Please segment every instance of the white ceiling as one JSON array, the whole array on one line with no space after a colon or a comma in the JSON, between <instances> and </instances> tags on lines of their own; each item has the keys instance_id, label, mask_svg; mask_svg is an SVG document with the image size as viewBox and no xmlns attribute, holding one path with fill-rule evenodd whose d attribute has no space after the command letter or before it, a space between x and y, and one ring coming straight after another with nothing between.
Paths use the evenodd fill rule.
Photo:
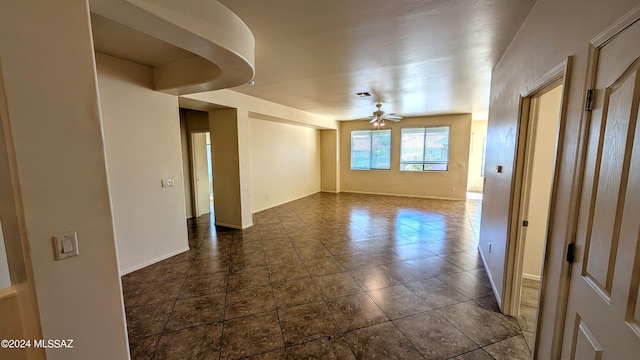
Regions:
<instances>
[{"instance_id":1,"label":"white ceiling","mask_svg":"<svg viewBox=\"0 0 640 360\"><path fill-rule=\"evenodd\" d=\"M376 109L374 105L378 100L383 102L383 110L407 116L453 113L472 113L474 119L487 119L491 72L534 4L534 0L251 0L219 0L241 18L250 28L256 39L256 67L255 86L242 86L233 89L253 96L340 120L364 118ZM372 98L358 98L355 92L370 91Z\"/></svg>"}]
</instances>

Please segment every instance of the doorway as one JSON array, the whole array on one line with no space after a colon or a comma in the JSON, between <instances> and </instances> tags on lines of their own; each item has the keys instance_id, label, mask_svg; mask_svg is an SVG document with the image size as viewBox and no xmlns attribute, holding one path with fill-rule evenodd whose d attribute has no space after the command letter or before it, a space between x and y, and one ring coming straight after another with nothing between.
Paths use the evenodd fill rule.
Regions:
<instances>
[{"instance_id":1,"label":"doorway","mask_svg":"<svg viewBox=\"0 0 640 360\"><path fill-rule=\"evenodd\" d=\"M206 214L213 216L213 180L211 148L211 140L209 132L191 132L192 178L192 188L194 211L196 217Z\"/></svg>"},{"instance_id":2,"label":"doorway","mask_svg":"<svg viewBox=\"0 0 640 360\"><path fill-rule=\"evenodd\" d=\"M551 203L553 203L558 153L563 125L564 101L566 90L564 86L567 71L570 61L570 57L521 93L521 107L516 160L516 169L513 191L514 197L509 232L508 269L505 292L505 314L516 317L530 350L534 353L540 300L543 295L540 290L544 281L544 258L552 213Z\"/></svg>"},{"instance_id":3,"label":"doorway","mask_svg":"<svg viewBox=\"0 0 640 360\"><path fill-rule=\"evenodd\" d=\"M559 120L560 118L563 86L559 85L544 93L531 97L526 151L521 195L522 199L520 208L519 221L521 225L517 240L523 244L522 252L519 256L522 263L520 274L521 279L519 292L518 321L529 347L533 349L536 330L536 323L540 285L543 265L543 256L547 239L547 234L553 181L556 158L556 145L558 141Z\"/></svg>"}]
</instances>

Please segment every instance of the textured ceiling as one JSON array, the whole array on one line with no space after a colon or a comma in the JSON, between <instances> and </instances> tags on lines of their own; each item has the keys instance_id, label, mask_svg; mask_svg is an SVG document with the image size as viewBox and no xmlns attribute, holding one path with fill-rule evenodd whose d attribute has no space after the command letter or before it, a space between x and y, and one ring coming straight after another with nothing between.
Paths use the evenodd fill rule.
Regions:
<instances>
[{"instance_id":1,"label":"textured ceiling","mask_svg":"<svg viewBox=\"0 0 640 360\"><path fill-rule=\"evenodd\" d=\"M256 67L255 86L242 86L233 89L253 96L340 120L365 118L375 109L374 102L383 101L383 110L407 116L453 113L472 113L474 119L487 119L491 71L513 38L534 4L534 0L434 0L430 1L400 0L220 0L249 26L256 39ZM355 92L369 91L374 96L360 99Z\"/></svg>"}]
</instances>

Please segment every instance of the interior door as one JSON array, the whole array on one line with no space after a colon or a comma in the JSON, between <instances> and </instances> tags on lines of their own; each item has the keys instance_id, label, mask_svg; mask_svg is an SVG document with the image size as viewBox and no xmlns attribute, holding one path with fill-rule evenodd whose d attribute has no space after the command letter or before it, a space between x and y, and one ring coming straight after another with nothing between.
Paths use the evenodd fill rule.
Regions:
<instances>
[{"instance_id":1,"label":"interior door","mask_svg":"<svg viewBox=\"0 0 640 360\"><path fill-rule=\"evenodd\" d=\"M640 282L640 133L637 128L640 93L640 22L637 21L600 49L596 77L595 97L586 151L585 166L576 237L576 261L573 265L562 347L562 359L638 359L640 355L640 300L638 291Z\"/></svg>"},{"instance_id":2,"label":"interior door","mask_svg":"<svg viewBox=\"0 0 640 360\"><path fill-rule=\"evenodd\" d=\"M196 133L192 133L193 169L195 190L196 216L210 213L210 198L211 188L209 180L207 151L206 138L207 133L203 132L198 132Z\"/></svg>"}]
</instances>

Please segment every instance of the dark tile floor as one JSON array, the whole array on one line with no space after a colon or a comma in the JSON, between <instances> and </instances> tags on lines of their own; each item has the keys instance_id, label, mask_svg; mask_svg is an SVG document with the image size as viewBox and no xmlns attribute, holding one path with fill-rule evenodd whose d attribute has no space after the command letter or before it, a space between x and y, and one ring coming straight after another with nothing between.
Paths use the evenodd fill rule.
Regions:
<instances>
[{"instance_id":1,"label":"dark tile floor","mask_svg":"<svg viewBox=\"0 0 640 360\"><path fill-rule=\"evenodd\" d=\"M480 222L480 201L448 201L369 195L319 193L254 215L254 226L245 230L215 228L208 216L188 221L189 251L122 277L132 359L230 359L245 358L278 359L528 359L529 350L517 319L503 316L499 311L477 251L477 235Z\"/></svg>"},{"instance_id":2,"label":"dark tile floor","mask_svg":"<svg viewBox=\"0 0 640 360\"><path fill-rule=\"evenodd\" d=\"M538 302L540 282L536 280L527 279L523 279L520 308L520 313L518 317L518 323L522 331L523 335L530 350L533 350L535 335L537 324L536 325L537 318Z\"/></svg>"}]
</instances>

